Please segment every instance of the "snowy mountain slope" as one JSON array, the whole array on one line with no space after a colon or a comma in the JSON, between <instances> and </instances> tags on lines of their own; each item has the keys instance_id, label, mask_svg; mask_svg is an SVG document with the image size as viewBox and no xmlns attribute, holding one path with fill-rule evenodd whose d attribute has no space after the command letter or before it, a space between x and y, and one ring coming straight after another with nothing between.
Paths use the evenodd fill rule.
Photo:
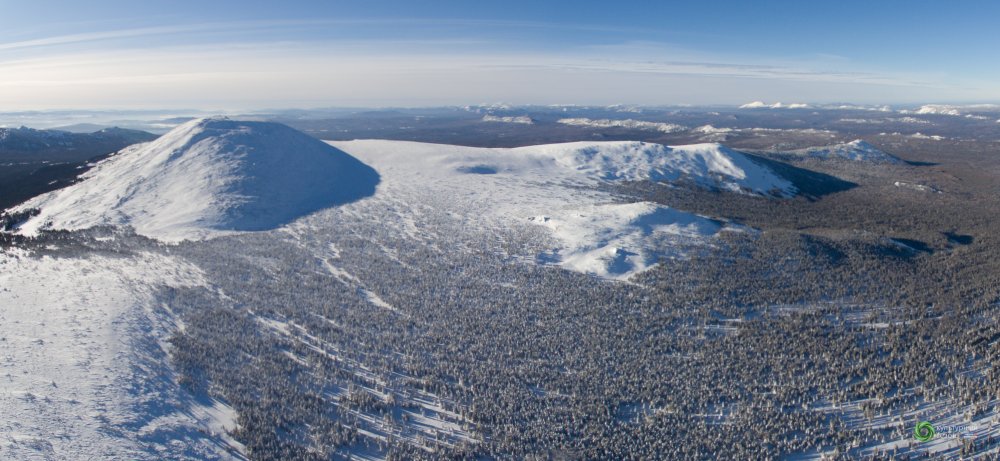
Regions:
<instances>
[{"instance_id":1,"label":"snowy mountain slope","mask_svg":"<svg viewBox=\"0 0 1000 461\"><path fill-rule=\"evenodd\" d=\"M21 226L21 233L32 234L43 228L74 230L105 224L133 226L138 233L168 241L202 238L228 231L261 230L274 228L322 208L353 201L372 194L378 182L378 173L352 157L289 127L273 123L232 121L221 117L189 121L150 143L133 146L102 162L83 176L83 181L69 187L40 196L16 207L14 211L36 208L42 212Z\"/></svg>"},{"instance_id":2,"label":"snowy mountain slope","mask_svg":"<svg viewBox=\"0 0 1000 461\"><path fill-rule=\"evenodd\" d=\"M224 430L235 428L231 413L223 402L197 402L176 385L161 344L148 334L170 319L153 308L151 286L162 284L173 286L201 286L206 283L199 268L178 259L148 252L133 257L43 258L0 252L0 367L4 374L0 394L0 458L18 460L51 459L158 459L168 452L171 459L242 459L239 445L224 434Z\"/></svg>"},{"instance_id":3,"label":"snowy mountain slope","mask_svg":"<svg viewBox=\"0 0 1000 461\"><path fill-rule=\"evenodd\" d=\"M30 160L38 158L53 161L61 161L84 160L111 152L134 143L149 141L157 137L147 132L117 128L106 128L83 133L78 133L53 129L41 130L23 127L17 128L0 128L0 159L15 159Z\"/></svg>"},{"instance_id":4,"label":"snowy mountain slope","mask_svg":"<svg viewBox=\"0 0 1000 461\"><path fill-rule=\"evenodd\" d=\"M704 186L763 193L775 189L791 195L792 185L738 153L713 144L671 147L636 142L572 143L505 149L490 149L396 141L367 140L363 141L330 141L333 145L375 167L383 177L378 192L374 198L346 206L342 210L366 213L368 207L397 210L401 217L397 223L385 222L416 238L448 238L431 235L434 230L413 225L425 206L456 215L473 227L537 225L552 237L546 251L538 257L541 262L607 278L624 279L655 264L662 257L680 257L690 248L709 244L710 238L724 228L722 223L653 203L623 203L611 194L595 187L602 182L628 180L677 180L682 178Z\"/></svg>"},{"instance_id":5,"label":"snowy mountain slope","mask_svg":"<svg viewBox=\"0 0 1000 461\"><path fill-rule=\"evenodd\" d=\"M712 143L677 146L665 146L657 144L638 142L608 142L598 143L578 142L574 143L544 145L521 148L516 151L530 157L551 158L560 166L583 173L591 179L636 181L643 180L672 182L686 180L702 186L738 192L747 192L765 195L774 194L784 196L794 195L795 190L792 184L744 155L719 144Z\"/></svg>"},{"instance_id":6,"label":"snowy mountain slope","mask_svg":"<svg viewBox=\"0 0 1000 461\"><path fill-rule=\"evenodd\" d=\"M816 158L838 158L856 161L875 163L892 164L901 164L902 160L894 156L884 152L863 140L859 139L847 143L843 143L829 146L809 148L794 151L794 153Z\"/></svg>"}]
</instances>

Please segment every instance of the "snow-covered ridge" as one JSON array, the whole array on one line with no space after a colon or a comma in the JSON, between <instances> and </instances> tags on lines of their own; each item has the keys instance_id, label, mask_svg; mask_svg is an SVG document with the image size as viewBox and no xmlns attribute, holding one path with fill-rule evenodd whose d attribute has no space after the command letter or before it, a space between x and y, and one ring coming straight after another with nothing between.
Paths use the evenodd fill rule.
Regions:
<instances>
[{"instance_id":1,"label":"snow-covered ridge","mask_svg":"<svg viewBox=\"0 0 1000 461\"><path fill-rule=\"evenodd\" d=\"M620 128L659 131L666 133L671 133L684 131L687 127L675 124L660 122L654 122L630 119L617 120L613 119L566 118L558 120L558 123L575 126L586 126L604 128Z\"/></svg>"},{"instance_id":2,"label":"snow-covered ridge","mask_svg":"<svg viewBox=\"0 0 1000 461\"><path fill-rule=\"evenodd\" d=\"M493 104L484 103L476 105L467 105L462 107L462 111L463 110L470 112L480 113L485 112L489 113L495 111L509 110L514 107L510 104L505 103L501 102L496 103L491 103Z\"/></svg>"},{"instance_id":3,"label":"snow-covered ridge","mask_svg":"<svg viewBox=\"0 0 1000 461\"><path fill-rule=\"evenodd\" d=\"M520 116L497 116L488 114L483 116L482 121L487 122L513 123L518 124L534 124L534 120L530 117L526 115Z\"/></svg>"},{"instance_id":4,"label":"snow-covered ridge","mask_svg":"<svg viewBox=\"0 0 1000 461\"><path fill-rule=\"evenodd\" d=\"M40 139L58 141L67 138L71 135L69 132L56 130L39 130L22 126L15 128L8 128L0 127L0 141L5 141L17 135L30 136Z\"/></svg>"},{"instance_id":5,"label":"snow-covered ridge","mask_svg":"<svg viewBox=\"0 0 1000 461\"><path fill-rule=\"evenodd\" d=\"M930 124L931 122L927 120L906 116L908 117L904 117L896 119L888 119L892 121L896 121L904 123L921 124Z\"/></svg>"},{"instance_id":6,"label":"snow-covered ridge","mask_svg":"<svg viewBox=\"0 0 1000 461\"><path fill-rule=\"evenodd\" d=\"M792 103L786 104L781 102L777 102L772 104L768 104L762 101L754 101L740 106L738 107L741 109L759 109L763 108L774 109L807 109L812 107L808 104L802 103Z\"/></svg>"},{"instance_id":7,"label":"snow-covered ridge","mask_svg":"<svg viewBox=\"0 0 1000 461\"><path fill-rule=\"evenodd\" d=\"M271 229L322 208L352 201L373 194L379 175L372 169L346 154L322 142L281 124L261 122L243 122L211 117L185 123L155 141L130 147L102 162L82 176L82 182L35 198L14 208L15 212L39 208L40 213L23 224L19 231L29 235L46 228L71 230L103 225L132 225L140 234L168 241L205 238L223 232Z\"/></svg>"},{"instance_id":8,"label":"snow-covered ridge","mask_svg":"<svg viewBox=\"0 0 1000 461\"><path fill-rule=\"evenodd\" d=\"M972 112L995 112L1000 111L1000 105L992 104L951 105L941 104L926 104L914 111L901 111L901 113L927 114L936 115L965 116L969 118L979 118L983 116L972 115L967 113Z\"/></svg>"},{"instance_id":9,"label":"snow-covered ridge","mask_svg":"<svg viewBox=\"0 0 1000 461\"><path fill-rule=\"evenodd\" d=\"M901 164L902 160L894 156L880 150L874 146L863 140L858 139L853 141L829 146L809 148L795 151L795 153L815 158L837 158L855 161L890 164Z\"/></svg>"},{"instance_id":10,"label":"snow-covered ridge","mask_svg":"<svg viewBox=\"0 0 1000 461\"><path fill-rule=\"evenodd\" d=\"M740 131L735 129L727 127L716 127L710 124L700 126L692 129L691 132L700 135L699 139L706 142L719 142L726 141L731 134Z\"/></svg>"},{"instance_id":11,"label":"snow-covered ridge","mask_svg":"<svg viewBox=\"0 0 1000 461\"><path fill-rule=\"evenodd\" d=\"M708 134L729 133L734 131L734 128L724 127L716 127L710 124L700 126L691 130L697 133Z\"/></svg>"},{"instance_id":12,"label":"snow-covered ridge","mask_svg":"<svg viewBox=\"0 0 1000 461\"><path fill-rule=\"evenodd\" d=\"M711 143L675 146L666 146L652 143L611 141L613 142L579 142L525 147L512 150L537 162L545 163L551 161L569 171L575 171L595 180L614 181L620 180L631 181L645 180L673 182L684 180L703 186L738 192L745 192L767 195L775 194L783 196L794 196L795 190L791 183L742 154L717 143Z\"/></svg>"},{"instance_id":13,"label":"snow-covered ridge","mask_svg":"<svg viewBox=\"0 0 1000 461\"><path fill-rule=\"evenodd\" d=\"M876 119L870 118L843 118L838 120L838 122L843 123L872 124L900 123L915 124L931 124L930 121L910 116L894 118L880 118Z\"/></svg>"},{"instance_id":14,"label":"snow-covered ridge","mask_svg":"<svg viewBox=\"0 0 1000 461\"><path fill-rule=\"evenodd\" d=\"M867 111L890 112L893 110L889 105L868 105L846 104L825 104L816 106L816 108L834 110L863 110Z\"/></svg>"},{"instance_id":15,"label":"snow-covered ridge","mask_svg":"<svg viewBox=\"0 0 1000 461\"><path fill-rule=\"evenodd\" d=\"M907 136L914 138L921 139L928 139L940 141L941 140L948 139L943 136L937 135L929 135L919 132L917 132Z\"/></svg>"}]
</instances>

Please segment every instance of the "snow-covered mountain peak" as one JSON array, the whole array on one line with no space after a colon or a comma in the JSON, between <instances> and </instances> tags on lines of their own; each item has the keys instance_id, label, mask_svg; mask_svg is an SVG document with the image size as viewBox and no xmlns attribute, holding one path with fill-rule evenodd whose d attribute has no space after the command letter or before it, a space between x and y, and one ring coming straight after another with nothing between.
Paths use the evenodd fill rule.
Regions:
<instances>
[{"instance_id":1,"label":"snow-covered mountain peak","mask_svg":"<svg viewBox=\"0 0 1000 461\"><path fill-rule=\"evenodd\" d=\"M19 231L29 234L48 228L74 230L100 225L132 225L140 234L168 241L205 238L224 231L247 231L271 229L320 209L356 200L373 194L380 177L373 169L341 151L282 124L231 120L222 116L188 121L153 142L132 146L110 157L82 176L79 183L35 198L17 207L13 211L37 209L41 212L22 225Z\"/></svg>"},{"instance_id":2,"label":"snow-covered mountain peak","mask_svg":"<svg viewBox=\"0 0 1000 461\"><path fill-rule=\"evenodd\" d=\"M717 143L709 143L675 146L668 146L646 142L613 141L596 143L582 142L525 147L517 150L527 154L551 156L557 164L585 174L594 179L610 181L616 180L633 181L643 180L673 182L681 180L691 181L698 185L739 192L747 192L765 195L775 194L785 196L794 195L795 189L791 183L743 154Z\"/></svg>"},{"instance_id":3,"label":"snow-covered mountain peak","mask_svg":"<svg viewBox=\"0 0 1000 461\"><path fill-rule=\"evenodd\" d=\"M861 139L857 139L844 144L854 149L871 150L878 150L874 146L867 142Z\"/></svg>"},{"instance_id":4,"label":"snow-covered mountain peak","mask_svg":"<svg viewBox=\"0 0 1000 461\"><path fill-rule=\"evenodd\" d=\"M903 162L898 158L883 151L863 140L857 139L849 142L828 146L803 149L795 152L815 158L837 158L855 161L878 163L898 164Z\"/></svg>"}]
</instances>

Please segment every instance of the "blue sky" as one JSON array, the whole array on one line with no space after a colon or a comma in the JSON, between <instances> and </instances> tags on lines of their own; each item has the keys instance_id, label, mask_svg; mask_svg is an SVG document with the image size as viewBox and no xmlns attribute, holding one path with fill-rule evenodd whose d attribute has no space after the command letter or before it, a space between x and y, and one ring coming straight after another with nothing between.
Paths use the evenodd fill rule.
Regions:
<instances>
[{"instance_id":1,"label":"blue sky","mask_svg":"<svg viewBox=\"0 0 1000 461\"><path fill-rule=\"evenodd\" d=\"M738 104L750 101L890 103L947 102L994 102L1000 99L999 27L1000 2L844 1L696 1L674 2L509 1L497 2L449 1L326 1L304 2L246 1L183 1L31 2L0 1L0 107L12 109L91 108L165 108L248 109L270 107L387 106L451 105L488 102L606 104Z\"/></svg>"}]
</instances>

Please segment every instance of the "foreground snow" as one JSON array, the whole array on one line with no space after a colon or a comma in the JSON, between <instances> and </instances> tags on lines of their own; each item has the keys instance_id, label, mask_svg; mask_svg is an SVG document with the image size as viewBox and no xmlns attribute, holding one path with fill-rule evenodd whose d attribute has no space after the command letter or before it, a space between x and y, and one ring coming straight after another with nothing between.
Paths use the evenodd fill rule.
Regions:
<instances>
[{"instance_id":1,"label":"foreground snow","mask_svg":"<svg viewBox=\"0 0 1000 461\"><path fill-rule=\"evenodd\" d=\"M161 343L163 323L172 321L167 314L152 308L152 285L194 286L206 284L197 267L152 252L129 258L38 258L0 252L0 400L0 458L17 460L42 459L239 459L241 446L224 434L234 428L232 412L221 402L194 399L176 385Z\"/></svg>"}]
</instances>

